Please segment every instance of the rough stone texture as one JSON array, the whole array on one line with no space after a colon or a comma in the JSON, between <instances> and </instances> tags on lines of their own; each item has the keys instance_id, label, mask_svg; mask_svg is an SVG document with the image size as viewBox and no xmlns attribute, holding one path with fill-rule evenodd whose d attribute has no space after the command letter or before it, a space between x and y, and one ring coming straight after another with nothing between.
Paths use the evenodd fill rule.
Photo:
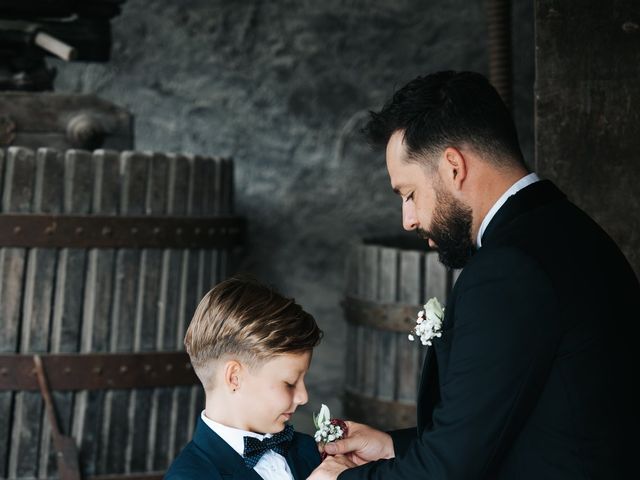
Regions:
<instances>
[{"instance_id":1,"label":"rough stone texture","mask_svg":"<svg viewBox=\"0 0 640 480\"><path fill-rule=\"evenodd\" d=\"M369 109L378 109L395 89L420 74L443 69L469 69L487 73L485 17L482 0L388 1L329 0L313 1L128 0L121 16L114 20L112 61L107 64L57 64L57 91L95 93L131 110L136 118L136 148L230 156L236 160L236 211L248 217L250 242L242 270L251 271L295 298L316 317L326 336L316 353L308 379L310 402L294 420L299 429L311 431L310 412L327 402L334 414L341 413L340 396L344 375L345 330L340 304L343 294L345 257L349 243L374 234L396 234L401 231L399 201L389 189L382 153L372 153L358 134ZM531 2L518 2L514 9L514 110L528 162L532 163L533 15Z\"/></svg>"}]
</instances>

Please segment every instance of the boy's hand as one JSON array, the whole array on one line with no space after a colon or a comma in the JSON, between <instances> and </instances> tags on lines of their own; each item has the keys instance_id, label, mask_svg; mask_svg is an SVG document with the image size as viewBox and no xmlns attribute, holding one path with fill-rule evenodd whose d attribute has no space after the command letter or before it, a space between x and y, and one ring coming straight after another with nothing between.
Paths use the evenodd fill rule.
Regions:
<instances>
[{"instance_id":1,"label":"boy's hand","mask_svg":"<svg viewBox=\"0 0 640 480\"><path fill-rule=\"evenodd\" d=\"M344 456L340 455L327 457L312 473L308 478L308 480L336 480L339 474L348 469L357 466Z\"/></svg>"},{"instance_id":2,"label":"boy's hand","mask_svg":"<svg viewBox=\"0 0 640 480\"><path fill-rule=\"evenodd\" d=\"M324 447L324 451L329 455L343 455L351 462L357 466L376 460L383 459L394 458L395 454L393 446L393 442L390 435L363 424L347 421L349 433L347 438L328 443Z\"/></svg>"}]
</instances>

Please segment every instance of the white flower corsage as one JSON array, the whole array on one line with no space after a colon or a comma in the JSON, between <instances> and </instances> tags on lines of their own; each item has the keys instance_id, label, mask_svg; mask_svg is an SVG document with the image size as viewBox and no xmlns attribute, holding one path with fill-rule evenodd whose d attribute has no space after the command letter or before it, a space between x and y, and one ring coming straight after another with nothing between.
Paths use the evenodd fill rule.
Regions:
<instances>
[{"instance_id":1,"label":"white flower corsage","mask_svg":"<svg viewBox=\"0 0 640 480\"><path fill-rule=\"evenodd\" d=\"M416 326L412 332L408 336L409 341L414 341L416 336L419 337L422 344L431 346L433 337L441 337L442 322L444 317L444 308L434 296L424 305L424 310L419 311L416 321Z\"/></svg>"},{"instance_id":2,"label":"white flower corsage","mask_svg":"<svg viewBox=\"0 0 640 480\"><path fill-rule=\"evenodd\" d=\"M317 429L314 435L314 438L316 442L323 445L330 442L344 438L348 433L348 428L345 422L340 419L331 419L329 408L324 404L322 404L320 411L317 415L313 414L313 421L316 428ZM322 458L326 456L323 451Z\"/></svg>"}]
</instances>

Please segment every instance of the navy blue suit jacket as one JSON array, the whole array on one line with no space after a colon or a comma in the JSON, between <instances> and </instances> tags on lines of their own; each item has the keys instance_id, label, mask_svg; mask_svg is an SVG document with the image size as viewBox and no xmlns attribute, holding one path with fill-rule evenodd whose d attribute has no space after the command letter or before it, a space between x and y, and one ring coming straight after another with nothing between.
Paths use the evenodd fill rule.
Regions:
<instances>
[{"instance_id":1,"label":"navy blue suit jacket","mask_svg":"<svg viewBox=\"0 0 640 480\"><path fill-rule=\"evenodd\" d=\"M427 351L418 398L417 428L392 432L396 459L376 461L341 473L340 480L396 480L419 478L438 480L603 480L639 477L637 465L640 403L636 385L640 369L637 345L640 320L640 287L634 273L616 245L597 224L568 200L551 182L541 181L525 188L507 200L489 224L482 239L482 246L463 270L447 302L442 334Z\"/></svg>"},{"instance_id":2,"label":"navy blue suit jacket","mask_svg":"<svg viewBox=\"0 0 640 480\"><path fill-rule=\"evenodd\" d=\"M260 480L261 478L255 470L246 466L242 457L199 418L192 441L187 444L174 461L164 478L170 480L200 479L249 480ZM305 480L319 464L321 460L315 441L308 435L296 432L286 458L295 480Z\"/></svg>"}]
</instances>

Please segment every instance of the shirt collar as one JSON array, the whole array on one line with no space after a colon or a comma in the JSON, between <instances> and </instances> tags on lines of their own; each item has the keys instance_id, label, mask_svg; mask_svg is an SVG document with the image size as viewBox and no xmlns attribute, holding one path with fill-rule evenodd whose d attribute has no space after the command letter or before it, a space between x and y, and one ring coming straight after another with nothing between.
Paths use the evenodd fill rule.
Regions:
<instances>
[{"instance_id":1,"label":"shirt collar","mask_svg":"<svg viewBox=\"0 0 640 480\"><path fill-rule=\"evenodd\" d=\"M530 185L541 180L539 176L535 173L530 173L516 182L496 201L482 221L478 234L476 244L479 249L482 245L482 237L488 225L498 211L510 197L516 194L517 192Z\"/></svg>"},{"instance_id":2,"label":"shirt collar","mask_svg":"<svg viewBox=\"0 0 640 480\"><path fill-rule=\"evenodd\" d=\"M264 435L227 426L214 421L206 417L204 409L201 413L201 417L204 423L210 428L219 436L241 456L244 454L244 437L247 436L256 438L261 441L265 438L269 438L273 435L269 434Z\"/></svg>"}]
</instances>

